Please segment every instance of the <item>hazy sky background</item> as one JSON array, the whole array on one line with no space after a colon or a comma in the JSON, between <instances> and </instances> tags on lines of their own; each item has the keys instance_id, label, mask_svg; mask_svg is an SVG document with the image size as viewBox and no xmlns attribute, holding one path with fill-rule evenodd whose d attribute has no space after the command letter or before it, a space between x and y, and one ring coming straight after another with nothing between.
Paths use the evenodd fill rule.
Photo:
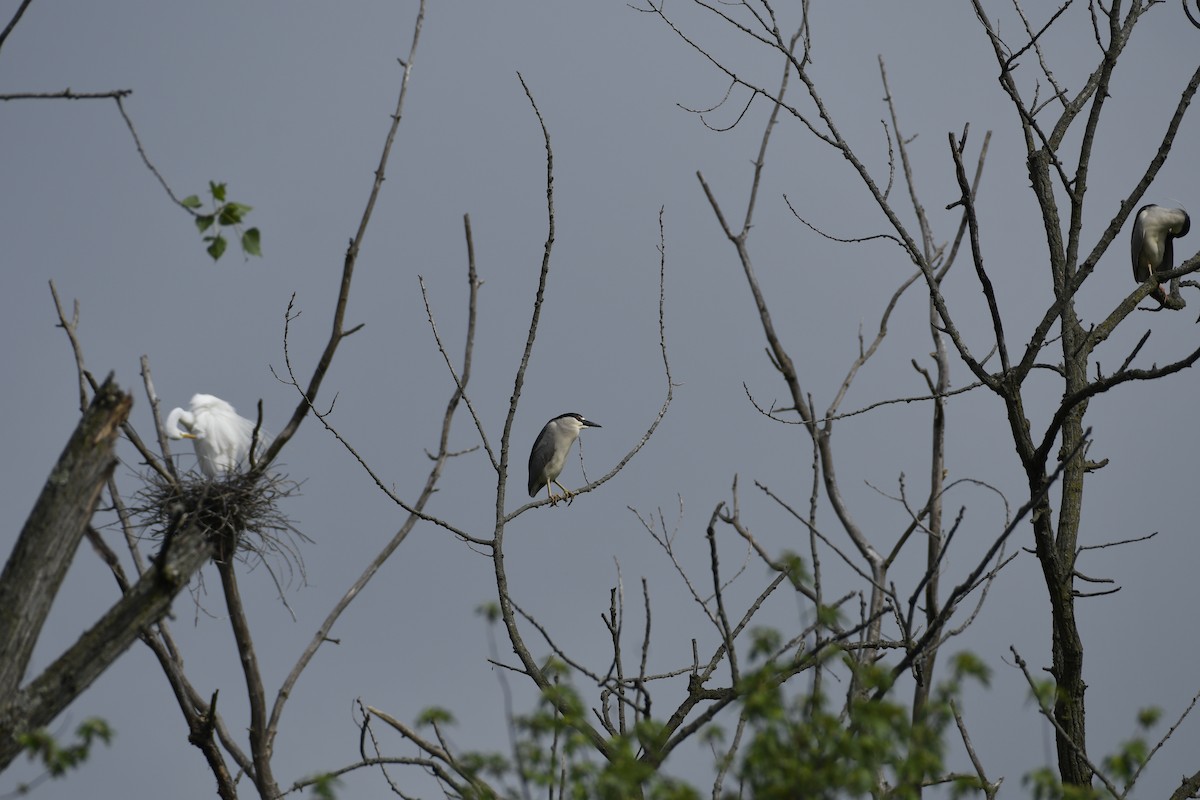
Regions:
<instances>
[{"instance_id":1,"label":"hazy sky background","mask_svg":"<svg viewBox=\"0 0 1200 800\"><path fill-rule=\"evenodd\" d=\"M466 313L464 213L470 213L482 287L472 400L496 442L526 334L546 228L542 135L516 76L525 75L554 141L557 234L547 300L515 431L508 508L524 502L526 449L547 418L576 409L605 427L583 434L588 475L604 474L639 438L664 398L657 334L658 209L665 206L667 337L677 396L658 434L616 479L567 508L538 508L509 526L506 555L515 597L576 657L603 669L609 650L600 617L621 566L633 642L640 640L639 578L649 578L655 623L651 670L690 663L690 637L714 638L665 556L627 508L666 515L686 567L707 581L704 524L739 475L744 517L769 548L807 550L805 534L752 486L759 479L802 508L808 500L810 445L802 430L765 421L746 400L743 381L763 404L783 398L742 273L694 177L701 170L732 218L740 221L767 106L759 101L732 132L716 133L684 109L715 106L726 80L657 19L618 2L430 4L386 184L360 259L346 322L367 327L343 343L321 397L338 400L330 421L402 497L416 498L452 382L432 341L416 278L424 275L441 333L458 355ZM297 298L289 352L306 380L326 339L343 256L365 203L409 45L416 3L34 3L0 53L0 92L133 89L127 106L149 155L180 197L222 180L263 232L264 258L244 262L235 247L214 265L191 224L144 167L112 101L0 103L3 268L0 323L6 391L0 551L7 552L78 417L74 366L46 285L53 278L65 303L78 298L88 368L136 391L133 422L146 438L152 429L137 362L146 353L165 409L212 392L249 415L262 397L268 427L281 428L298 396L271 375L283 368L282 325L290 295ZM980 196L982 243L1012 347L1022 347L1051 297L1040 218L1028 182L1015 114L1000 88L990 45L966 2L840 2L813 4L813 73L842 130L882 183L889 168L878 60L883 57L937 240L954 236L957 194L945 136L969 123L972 158L986 130L994 132ZM1080 571L1117 580L1123 591L1078 606L1087 655L1089 745L1097 759L1133 733L1137 709L1157 704L1171 722L1196 691L1194 475L1196 374L1191 371L1094 400L1092 457L1112 462L1088 480L1081 542L1091 544L1160 532L1151 542L1086 554ZM355 697L409 721L427 705L445 705L461 719L454 740L464 748L506 750L501 700L476 606L494 598L490 562L435 527L419 526L350 609L299 683L283 717L275 766L280 785L356 760ZM809 221L842 238L886 232L883 219L845 161L788 119L775 135L750 245L779 330L820 410L825 408L891 294L913 267L893 243L831 244L794 220L782 195ZM282 468L304 488L285 508L306 536L307 585L288 588L294 623L261 568L243 577L268 692L273 694L329 608L404 519L343 448L311 418L284 452ZM213 797L213 782L149 650L137 644L55 726L64 734L89 715L107 718L117 737L68 780L41 785L36 797ZM1002 574L976 624L949 649L970 648L995 667L992 685L965 698L966 720L991 776L1006 775L1003 797L1023 797L1022 774L1052 760L1052 734L1033 708L1007 649L1014 644L1035 670L1049 662L1048 606L1038 563L1026 552ZM1151 10L1120 63L1093 160L1085 236L1098 236L1148 163L1200 50L1200 36L1173 2ZM929 407L911 403L840 422L835 439L842 488L872 542L888 547L908 519L892 499L902 472L915 496L927 482ZM978 391L950 404L949 472L995 484L1016 508L1026 495L999 401ZM211 573L199 612L186 594L176 603L174 628L199 691L218 689L231 730L244 729L243 681ZM928 362L927 299L918 287L899 303L885 345L853 386L843 408L925 391L909 360ZM83 543L30 667L42 669L117 597L109 571ZM429 511L487 536L496 480L478 452L452 462ZM1134 314L1097 355L1112 370L1147 328L1154 332L1138 364L1163 363L1196 347L1195 303L1182 313ZM997 496L976 488L952 494L948 511L969 507L942 584L955 585L1004 526ZM1099 57L1083 3L1076 3L1043 42L1057 78L1073 93ZM776 83L781 60L674 3L690 30L739 73ZM1156 758L1137 795L1163 796L1198 765L1200 720L1191 719ZM1123 233L1081 295L1080 311L1094 322L1134 289ZM1197 208L1194 117L1145 201ZM984 301L964 259L944 290L976 353L989 349ZM1060 384L1040 379L1028 410L1040 430ZM707 758L689 753L667 767L705 787ZM765 610L763 624L793 625L804 610L784 599ZM345 781L344 797L384 796L377 773ZM768 578L752 559L733 594L744 603ZM127 494L137 489L137 457L123 444L118 477ZM1010 43L1024 41L1007 3L991 4ZM0 776L0 794L38 773L22 765ZM728 127L746 100L738 94L708 122ZM727 569L745 561L745 549L725 530ZM458 417L454 446L478 444L467 416ZM438 796L424 776L399 770L401 784ZM1036 63L1026 54L1019 77L1031 97ZM571 457L562 482L581 485L579 458ZM1197 234L1178 243L1180 259L1195 253ZM389 739L392 755L414 755L414 748ZM1032 544L1027 525L1013 545Z\"/></svg>"}]
</instances>

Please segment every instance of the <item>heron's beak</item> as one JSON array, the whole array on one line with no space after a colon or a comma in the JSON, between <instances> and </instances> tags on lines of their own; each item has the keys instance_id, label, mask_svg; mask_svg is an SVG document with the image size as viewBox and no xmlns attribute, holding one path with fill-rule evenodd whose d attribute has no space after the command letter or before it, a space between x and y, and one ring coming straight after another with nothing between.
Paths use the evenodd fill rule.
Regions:
<instances>
[{"instance_id":1,"label":"heron's beak","mask_svg":"<svg viewBox=\"0 0 1200 800\"><path fill-rule=\"evenodd\" d=\"M586 427L594 427L601 428L601 425L592 421L584 420L582 424Z\"/></svg>"},{"instance_id":2,"label":"heron's beak","mask_svg":"<svg viewBox=\"0 0 1200 800\"><path fill-rule=\"evenodd\" d=\"M196 439L201 438L194 434L186 432L180 434L181 438L190 439Z\"/></svg>"}]
</instances>

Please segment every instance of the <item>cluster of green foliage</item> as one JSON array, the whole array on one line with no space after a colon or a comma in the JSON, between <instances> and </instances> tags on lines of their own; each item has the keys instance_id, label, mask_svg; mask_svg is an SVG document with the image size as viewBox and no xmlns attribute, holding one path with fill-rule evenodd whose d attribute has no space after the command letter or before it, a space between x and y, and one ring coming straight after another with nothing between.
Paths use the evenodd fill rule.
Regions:
<instances>
[{"instance_id":1,"label":"cluster of green foliage","mask_svg":"<svg viewBox=\"0 0 1200 800\"><path fill-rule=\"evenodd\" d=\"M786 672L781 665L767 663L745 678L740 693L750 735L740 754L737 772L749 796L769 800L787 798L884 797L899 800L919 797L921 788L944 779L945 730L953 719L951 703L961 695L963 682L972 678L986 685L989 677L987 666L970 653L962 653L954 658L950 678L936 686L928 702L915 716L907 706L876 694L890 690L893 678L885 667L860 665L847 656L842 659L851 677L848 699L843 709L833 705L820 689L789 698L779 677ZM966 775L955 780L956 791L979 789L978 780Z\"/></svg>"},{"instance_id":2,"label":"cluster of green foliage","mask_svg":"<svg viewBox=\"0 0 1200 800\"><path fill-rule=\"evenodd\" d=\"M543 696L535 712L517 719L518 742L517 747L525 778L531 785L546 788L558 787L558 796L578 800L589 798L616 800L620 798L643 797L649 800L696 800L700 795L693 788L663 774L654 765L638 759L640 753L661 748L663 729L662 723L649 719L639 721L628 734L611 737L608 741L610 756L607 760L597 760L592 742L579 731L579 724L591 715L578 693L566 680L570 677L564 664L555 662L547 665L556 682Z\"/></svg>"},{"instance_id":3,"label":"cluster of green foliage","mask_svg":"<svg viewBox=\"0 0 1200 800\"><path fill-rule=\"evenodd\" d=\"M30 759L41 762L48 776L54 778L61 777L87 760L94 742L98 741L109 744L114 734L107 722L99 718L87 718L76 729L74 743L61 744L50 731L44 728L17 734L16 739ZM22 784L13 793L18 795L27 793L31 787Z\"/></svg>"},{"instance_id":4,"label":"cluster of green foliage","mask_svg":"<svg viewBox=\"0 0 1200 800\"><path fill-rule=\"evenodd\" d=\"M219 260L227 248L227 241L223 233L223 228L232 226L239 235L244 256L261 256L261 236L258 227L253 227L243 230L241 226L246 216L253 208L248 205L228 200L226 183L209 182L209 191L212 209L207 213L197 213L203 204L198 195L190 195L182 200L181 204L194 213L194 220L203 240L208 243L206 250L214 261Z\"/></svg>"},{"instance_id":5,"label":"cluster of green foliage","mask_svg":"<svg viewBox=\"0 0 1200 800\"><path fill-rule=\"evenodd\" d=\"M744 741L734 764L717 763L738 777L739 793L726 795L771 800L786 798L886 797L901 800L918 797L921 788L944 779L945 731L954 718L950 703L960 696L965 679L988 683L988 667L968 652L954 658L950 678L938 685L916 721L906 704L871 697L878 689L888 690L892 679L885 668L860 666L843 653L843 662L852 677L852 696L844 709L834 706L820 690L797 695L786 690L787 666L767 660L744 677L738 688L745 721ZM608 739L609 759L600 758L590 738L580 730L592 714L569 681L569 669L554 661L545 666L556 682L544 692L534 712L515 718L516 743L513 760L496 754L466 753L457 758L460 774L471 788L463 796L473 800L521 798L520 780L547 795L577 800L600 799L695 800L703 795L698 789L668 775L641 756L662 746L663 724L652 719L640 720L628 734ZM453 724L453 717L442 708L423 711L416 722L435 726ZM980 789L978 778L959 776L953 781L956 794ZM703 739L716 745L726 734L715 724L708 727Z\"/></svg>"},{"instance_id":6,"label":"cluster of green foliage","mask_svg":"<svg viewBox=\"0 0 1200 800\"><path fill-rule=\"evenodd\" d=\"M1140 733L1122 742L1115 753L1105 756L1100 765L1105 776L1122 792L1127 792L1132 786L1151 756L1152 750L1143 734L1148 733L1157 723L1161 716L1161 709L1150 707L1139 711L1136 721ZM1078 786L1062 784L1059 774L1052 767L1046 766L1027 773L1024 778L1024 783L1030 790L1033 800L1109 800L1117 796L1106 786ZM1048 709L1054 695L1053 681L1044 681L1034 688L1034 698L1044 709Z\"/></svg>"},{"instance_id":7,"label":"cluster of green foliage","mask_svg":"<svg viewBox=\"0 0 1200 800\"><path fill-rule=\"evenodd\" d=\"M627 800L636 796L648 800L698 800L700 795L695 789L667 776L638 758L639 752L655 746L662 729L661 724L645 720L634 727L633 733L609 739L611 759L600 759L592 742L581 730L590 713L577 691L565 681L569 669L562 662L551 661L543 668L556 679L531 713L512 720L517 736L513 760L495 753L468 752L456 756L456 767L467 784L461 796L466 800L515 800L523 796L519 783L564 800ZM439 726L454 723L453 717L443 708L429 708L418 715L417 724Z\"/></svg>"}]
</instances>

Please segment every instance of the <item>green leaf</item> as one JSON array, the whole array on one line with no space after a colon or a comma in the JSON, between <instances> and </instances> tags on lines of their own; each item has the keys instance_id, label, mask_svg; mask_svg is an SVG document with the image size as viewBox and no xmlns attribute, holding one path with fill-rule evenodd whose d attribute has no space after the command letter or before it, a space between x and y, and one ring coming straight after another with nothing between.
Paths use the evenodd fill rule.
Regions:
<instances>
[{"instance_id":1,"label":"green leaf","mask_svg":"<svg viewBox=\"0 0 1200 800\"><path fill-rule=\"evenodd\" d=\"M1036 702L1043 708L1050 708L1054 705L1057 694L1057 688L1055 682L1051 679L1035 680L1031 691Z\"/></svg>"},{"instance_id":2,"label":"green leaf","mask_svg":"<svg viewBox=\"0 0 1200 800\"><path fill-rule=\"evenodd\" d=\"M312 796L318 800L335 800L336 797L335 788L341 781L331 773L325 773L311 777L312 785Z\"/></svg>"},{"instance_id":3,"label":"green leaf","mask_svg":"<svg viewBox=\"0 0 1200 800\"><path fill-rule=\"evenodd\" d=\"M956 678L971 677L977 680L984 686L988 686L991 672L987 664L975 654L969 651L963 651L956 654L953 658L953 667Z\"/></svg>"},{"instance_id":4,"label":"green leaf","mask_svg":"<svg viewBox=\"0 0 1200 800\"><path fill-rule=\"evenodd\" d=\"M971 794L982 792L985 788L984 782L976 776L964 775L959 775L952 778L950 792L952 798L959 798Z\"/></svg>"},{"instance_id":5,"label":"green leaf","mask_svg":"<svg viewBox=\"0 0 1200 800\"><path fill-rule=\"evenodd\" d=\"M1152 728L1157 722L1161 718L1162 710L1156 707L1148 707L1139 710L1137 717L1138 725L1144 729Z\"/></svg>"},{"instance_id":6,"label":"green leaf","mask_svg":"<svg viewBox=\"0 0 1200 800\"><path fill-rule=\"evenodd\" d=\"M452 714L446 709L434 706L425 709L420 712L416 719L416 724L421 725L428 725L440 723L445 724L454 724L455 720Z\"/></svg>"},{"instance_id":7,"label":"green leaf","mask_svg":"<svg viewBox=\"0 0 1200 800\"><path fill-rule=\"evenodd\" d=\"M259 229L255 227L247 230L243 233L241 242L243 251L246 255L262 256Z\"/></svg>"},{"instance_id":8,"label":"green leaf","mask_svg":"<svg viewBox=\"0 0 1200 800\"><path fill-rule=\"evenodd\" d=\"M226 184L210 181L210 192L212 196L217 203L224 203L226 196Z\"/></svg>"},{"instance_id":9,"label":"green leaf","mask_svg":"<svg viewBox=\"0 0 1200 800\"><path fill-rule=\"evenodd\" d=\"M112 729L104 719L95 717L91 717L84 720L76 730L77 736L83 740L85 744L89 744L94 740L98 739L106 744L110 743L114 733Z\"/></svg>"},{"instance_id":10,"label":"green leaf","mask_svg":"<svg viewBox=\"0 0 1200 800\"><path fill-rule=\"evenodd\" d=\"M193 219L200 233L204 233L207 229L213 225L215 218L213 215L199 215Z\"/></svg>"},{"instance_id":11,"label":"green leaf","mask_svg":"<svg viewBox=\"0 0 1200 800\"><path fill-rule=\"evenodd\" d=\"M202 203L198 196L193 194L183 199L180 204L186 208L195 209L201 207Z\"/></svg>"},{"instance_id":12,"label":"green leaf","mask_svg":"<svg viewBox=\"0 0 1200 800\"><path fill-rule=\"evenodd\" d=\"M222 206L219 210L218 215L218 219L221 225L236 225L241 223L246 215L253 207L239 203L231 202Z\"/></svg>"},{"instance_id":13,"label":"green leaf","mask_svg":"<svg viewBox=\"0 0 1200 800\"><path fill-rule=\"evenodd\" d=\"M502 756L495 754L467 752L458 755L457 761L464 771L471 775L488 774L497 777L502 777L510 768L508 761Z\"/></svg>"},{"instance_id":14,"label":"green leaf","mask_svg":"<svg viewBox=\"0 0 1200 800\"><path fill-rule=\"evenodd\" d=\"M818 623L825 627L833 627L840 623L842 616L841 612L837 607L823 604L817 608L816 618Z\"/></svg>"},{"instance_id":15,"label":"green leaf","mask_svg":"<svg viewBox=\"0 0 1200 800\"><path fill-rule=\"evenodd\" d=\"M475 610L478 615L482 616L490 623L495 623L500 619L501 611L499 604L493 601L489 601L478 606Z\"/></svg>"},{"instance_id":16,"label":"green leaf","mask_svg":"<svg viewBox=\"0 0 1200 800\"><path fill-rule=\"evenodd\" d=\"M205 249L214 261L219 260L226 250L227 242L223 236L218 235L212 238L211 244Z\"/></svg>"},{"instance_id":17,"label":"green leaf","mask_svg":"<svg viewBox=\"0 0 1200 800\"><path fill-rule=\"evenodd\" d=\"M751 630L752 643L750 651L751 658L768 657L782 646L782 635L776 630L772 628L757 627Z\"/></svg>"},{"instance_id":18,"label":"green leaf","mask_svg":"<svg viewBox=\"0 0 1200 800\"><path fill-rule=\"evenodd\" d=\"M786 549L781 555L781 562L784 571L794 588L801 589L809 580L809 576L803 560L799 555Z\"/></svg>"},{"instance_id":19,"label":"green leaf","mask_svg":"<svg viewBox=\"0 0 1200 800\"><path fill-rule=\"evenodd\" d=\"M570 667L564 662L549 655L541 667L548 678L564 678L570 676Z\"/></svg>"},{"instance_id":20,"label":"green leaf","mask_svg":"<svg viewBox=\"0 0 1200 800\"><path fill-rule=\"evenodd\" d=\"M657 753L667 739L664 735L665 727L662 723L652 719L645 719L637 723L635 730L635 734L640 745L648 752Z\"/></svg>"}]
</instances>

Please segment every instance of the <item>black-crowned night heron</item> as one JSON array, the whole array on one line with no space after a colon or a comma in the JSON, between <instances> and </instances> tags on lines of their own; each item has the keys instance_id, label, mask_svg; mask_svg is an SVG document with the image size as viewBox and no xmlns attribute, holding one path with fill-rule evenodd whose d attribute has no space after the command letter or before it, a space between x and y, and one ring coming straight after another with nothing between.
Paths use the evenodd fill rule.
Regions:
<instances>
[{"instance_id":1,"label":"black-crowned night heron","mask_svg":"<svg viewBox=\"0 0 1200 800\"><path fill-rule=\"evenodd\" d=\"M1133 272L1137 283L1143 283L1153 274L1169 271L1173 268L1173 239L1187 234L1190 229L1190 218L1183 209L1173 209L1151 204L1142 207L1136 214L1133 227L1131 249ZM1163 288L1159 285L1152 294L1160 303L1165 305L1167 296Z\"/></svg>"},{"instance_id":2,"label":"black-crowned night heron","mask_svg":"<svg viewBox=\"0 0 1200 800\"><path fill-rule=\"evenodd\" d=\"M196 394L190 400L190 411L177 407L171 411L166 422L166 435L172 439L192 439L200 470L210 478L220 477L244 467L250 449L255 423L237 414L233 406L220 398L206 394ZM259 446L264 445L265 434L259 432Z\"/></svg>"},{"instance_id":3,"label":"black-crowned night heron","mask_svg":"<svg viewBox=\"0 0 1200 800\"><path fill-rule=\"evenodd\" d=\"M543 486L547 489L552 506L561 498L553 494L552 485L557 485L563 493L563 499L570 499L573 494L557 481L571 447L578 437L581 430L587 427L603 427L586 419L581 415L573 412L560 415L547 422L536 439L530 454L528 488L530 497L535 497Z\"/></svg>"}]
</instances>

